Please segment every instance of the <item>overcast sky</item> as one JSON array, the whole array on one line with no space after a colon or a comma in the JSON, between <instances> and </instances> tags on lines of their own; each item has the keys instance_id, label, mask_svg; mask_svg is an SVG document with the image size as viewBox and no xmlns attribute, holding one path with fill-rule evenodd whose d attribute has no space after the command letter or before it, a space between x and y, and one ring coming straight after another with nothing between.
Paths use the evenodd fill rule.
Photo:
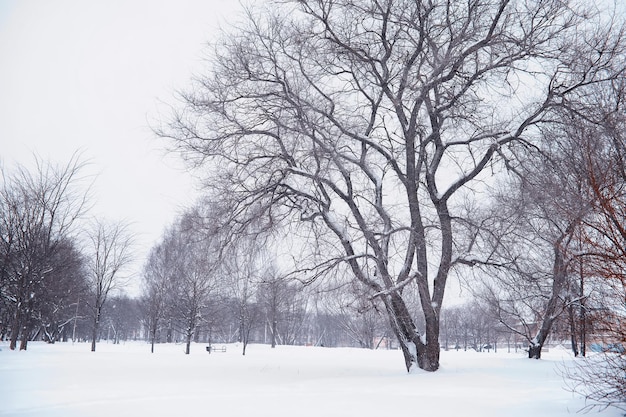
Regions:
<instances>
[{"instance_id":1,"label":"overcast sky","mask_svg":"<svg viewBox=\"0 0 626 417\"><path fill-rule=\"evenodd\" d=\"M200 70L206 42L215 37L217 25L226 25L240 7L238 2L231 0L109 0L95 1L73 0L0 0L0 161L6 168L16 163L30 164L34 155L59 163L67 162L74 152L79 151L90 161L89 174L97 175L93 192L95 205L92 215L131 222L134 232L138 234L140 266L147 251L180 210L194 199L196 194L191 176L185 173L178 159L165 153L165 144L151 132L148 121L156 119L162 102L173 103L176 90L184 89L193 73Z\"/></svg>"}]
</instances>

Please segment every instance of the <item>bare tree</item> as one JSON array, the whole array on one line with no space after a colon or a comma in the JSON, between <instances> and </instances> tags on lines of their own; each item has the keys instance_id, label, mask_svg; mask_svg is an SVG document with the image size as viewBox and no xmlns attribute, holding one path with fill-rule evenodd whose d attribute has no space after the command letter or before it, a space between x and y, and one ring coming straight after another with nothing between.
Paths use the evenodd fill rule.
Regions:
<instances>
[{"instance_id":1,"label":"bare tree","mask_svg":"<svg viewBox=\"0 0 626 417\"><path fill-rule=\"evenodd\" d=\"M230 247L223 257L222 262L222 267L225 277L228 282L226 292L235 303L238 320L238 339L242 344L242 355L245 355L253 328L260 324L261 312L256 302L257 298L258 287L270 273L261 247L256 247L253 241L241 239L235 245Z\"/></svg>"},{"instance_id":2,"label":"bare tree","mask_svg":"<svg viewBox=\"0 0 626 417\"><path fill-rule=\"evenodd\" d=\"M261 280L258 286L256 298L265 313L265 327L269 329L271 346L274 347L278 344L294 345L302 334L304 323L307 316L308 298L308 293L299 282L278 274L277 267L270 262L270 266L262 271Z\"/></svg>"},{"instance_id":3,"label":"bare tree","mask_svg":"<svg viewBox=\"0 0 626 417\"><path fill-rule=\"evenodd\" d=\"M109 295L112 291L123 287L127 282L128 277L124 275L125 269L132 261L132 250L133 238L126 225L120 222L116 223L108 223L100 221L95 221L92 229L88 235L89 247L88 262L91 299L88 303L91 311L92 326L91 339L91 351L95 352L100 330L102 311Z\"/></svg>"},{"instance_id":4,"label":"bare tree","mask_svg":"<svg viewBox=\"0 0 626 417\"><path fill-rule=\"evenodd\" d=\"M309 306L310 304L310 295L307 291L302 289L300 283L292 284L287 287L284 302L278 334L282 344L293 345L301 343L305 340L304 329L306 321L310 318Z\"/></svg>"},{"instance_id":5,"label":"bare tree","mask_svg":"<svg viewBox=\"0 0 626 417\"><path fill-rule=\"evenodd\" d=\"M34 171L30 171L26 166L18 165L11 174L2 170L2 185L0 190L0 297L10 310L10 349L16 349L17 341L21 337L20 350L26 349L28 340L32 333L40 324L38 306L44 305L47 291L43 290L43 283L62 276L57 272L64 267L62 260L57 264L72 238L71 234L77 219L83 215L87 207L88 186L81 187L83 180L82 174L85 164L81 162L78 155L74 155L65 165L57 166L36 158Z\"/></svg>"},{"instance_id":6,"label":"bare tree","mask_svg":"<svg viewBox=\"0 0 626 417\"><path fill-rule=\"evenodd\" d=\"M85 257L76 246L78 242L68 240L60 243L51 260L54 269L46 276L36 290L36 321L40 324L43 338L46 342L53 343L61 339L66 340L71 333L69 329L76 318L77 303L79 299L86 299L88 292L87 274Z\"/></svg>"},{"instance_id":7,"label":"bare tree","mask_svg":"<svg viewBox=\"0 0 626 417\"><path fill-rule=\"evenodd\" d=\"M585 138L590 146L582 146L586 158L583 166L589 176L590 188L594 196L594 215L585 218L582 236L585 252L584 273L596 289L597 296L586 304L595 340L603 351L577 364L574 369L567 370L566 374L572 383L573 390L585 396L589 401L589 408L604 408L610 406L626 411L626 386L623 381L626 369L626 151L624 99L626 95L626 84L614 83L612 89L603 90L596 95L595 109L602 115L591 123L588 117L572 126L572 136L578 139Z\"/></svg>"},{"instance_id":8,"label":"bare tree","mask_svg":"<svg viewBox=\"0 0 626 417\"><path fill-rule=\"evenodd\" d=\"M494 247L486 250L490 255L485 263L487 267L487 275L495 278L495 285L489 285L486 295L492 309L503 324L527 339L529 347L529 357L539 359L541 355L541 350L557 318L571 304L579 300L578 295L569 292L573 272L579 258L577 238L583 219L590 213L592 196L584 196L587 186L579 168L580 156L556 145L557 152L545 150L536 158L527 158L517 170L521 177L513 177L510 186L499 199L494 209L497 213L487 215L492 223L490 232ZM548 142L552 146L560 141L552 136Z\"/></svg>"},{"instance_id":9,"label":"bare tree","mask_svg":"<svg viewBox=\"0 0 626 417\"><path fill-rule=\"evenodd\" d=\"M584 97L579 99L575 111L569 104L554 114L554 121L543 129L544 140L535 148L525 150L525 156L517 158L509 188L500 197L495 209L498 214L491 213L484 222L498 223L497 227L491 227L492 248L484 251L490 254L486 263L499 283L488 289L488 297L494 310L504 324L528 340L530 358L540 358L541 349L561 313L567 312L573 351L577 354L576 341L579 331L584 355L585 301L592 293L602 289L597 280L598 273L589 269L594 262L594 245L602 241L598 236L608 230L605 224L590 228L601 216L601 198L596 191L598 178L605 188L607 178L618 176L620 171L613 163L616 154L608 151L616 141L606 137L607 123L622 111L622 99L610 93L611 87L589 89ZM581 312L582 329L577 329L574 313L575 308ZM610 131L620 131L613 126Z\"/></svg>"},{"instance_id":10,"label":"bare tree","mask_svg":"<svg viewBox=\"0 0 626 417\"><path fill-rule=\"evenodd\" d=\"M219 255L220 243L218 237L203 221L203 217L199 215L197 211L193 210L184 214L178 222L172 229L166 239L166 244L172 252L172 260L168 278L169 300L172 317L182 332L186 343L185 353L189 355L191 343L199 325L205 321L210 295L217 290L220 276L220 259Z\"/></svg>"},{"instance_id":11,"label":"bare tree","mask_svg":"<svg viewBox=\"0 0 626 417\"><path fill-rule=\"evenodd\" d=\"M141 328L139 307L140 303L138 299L132 298L125 295L116 295L109 298L103 309L101 322L105 325L101 330L101 335L106 334L106 340L112 341L114 344L118 344L122 341L134 340L139 334Z\"/></svg>"},{"instance_id":12,"label":"bare tree","mask_svg":"<svg viewBox=\"0 0 626 417\"><path fill-rule=\"evenodd\" d=\"M142 303L143 315L148 331L151 347L151 352L154 353L154 345L157 338L157 334L161 327L163 321L166 317L170 274L172 273L173 249L167 246L168 240L164 238L161 242L157 243L151 250L143 270L143 301Z\"/></svg>"},{"instance_id":13,"label":"bare tree","mask_svg":"<svg viewBox=\"0 0 626 417\"><path fill-rule=\"evenodd\" d=\"M475 299L466 300L464 304L442 309L442 338L446 350L451 348L457 350L462 349L466 351L468 348L480 351L496 349L500 340L505 338L509 343L509 349L511 340L509 336L512 332L504 332L497 319L490 311L489 305L482 303L480 299L474 298Z\"/></svg>"},{"instance_id":14,"label":"bare tree","mask_svg":"<svg viewBox=\"0 0 626 417\"><path fill-rule=\"evenodd\" d=\"M372 302L369 298L367 293L362 293L359 286L347 285L343 287L330 292L325 292L319 296L318 306L330 314L336 320L338 325L344 330L345 334L353 340L357 346L370 349L374 349L378 340L387 333L382 316L382 306Z\"/></svg>"},{"instance_id":15,"label":"bare tree","mask_svg":"<svg viewBox=\"0 0 626 417\"><path fill-rule=\"evenodd\" d=\"M269 326L269 330L271 339L271 347L275 348L277 344L278 330L278 323L281 317L282 309L285 302L286 294L288 290L288 284L284 277L280 276L275 265L271 262L263 275L259 284L257 297L260 304L264 310L265 316L265 327Z\"/></svg>"},{"instance_id":16,"label":"bare tree","mask_svg":"<svg viewBox=\"0 0 626 417\"><path fill-rule=\"evenodd\" d=\"M474 0L468 2L391 0L385 1L313 0L270 3L265 10L249 10L247 22L218 42L206 76L199 78L194 91L183 96L186 105L161 135L172 137L182 153L192 162L204 167L213 198L230 207L228 223L242 234L252 220L255 228L272 229L290 222L299 222L299 232L310 244L300 258L298 275L309 281L341 268L346 278L357 281L372 298L380 299L402 350L407 370L414 365L432 372L439 368L439 318L449 272L466 251L455 227L462 213L457 204L501 166L497 161L507 161L510 145L532 141L546 115L586 87L620 76L609 67L622 48L622 34L587 18L594 15L576 5L556 0L537 2ZM420 329L404 297L417 291L425 326ZM324 243L323 252L311 243Z\"/></svg>"}]
</instances>

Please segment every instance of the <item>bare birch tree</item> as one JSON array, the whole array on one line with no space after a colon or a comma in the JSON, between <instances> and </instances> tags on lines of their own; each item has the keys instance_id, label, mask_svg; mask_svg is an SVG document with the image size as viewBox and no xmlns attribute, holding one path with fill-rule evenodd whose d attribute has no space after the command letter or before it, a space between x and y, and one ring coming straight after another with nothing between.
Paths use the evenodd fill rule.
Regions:
<instances>
[{"instance_id":1,"label":"bare birch tree","mask_svg":"<svg viewBox=\"0 0 626 417\"><path fill-rule=\"evenodd\" d=\"M595 15L574 2L555 0L528 2L508 0L473 0L468 2L395 0L354 2L350 0L270 1L265 9L250 10L244 23L216 43L206 76L198 77L195 89L183 96L186 105L160 134L169 137L189 161L203 167L212 196L230 207L228 224L242 233L251 220L269 229L297 221L302 235L326 244L322 252L308 246L310 256L299 262L299 275L315 280L331 270L342 272L383 303L390 325L399 341L407 370L414 365L432 372L439 368L439 318L449 272L466 251L455 227L462 214L457 205L507 161L511 145L533 142L538 127L551 111L588 86L613 79L621 74L610 67L622 50L622 33L609 25L599 25ZM417 293L425 325L419 327L404 297Z\"/></svg>"}]
</instances>

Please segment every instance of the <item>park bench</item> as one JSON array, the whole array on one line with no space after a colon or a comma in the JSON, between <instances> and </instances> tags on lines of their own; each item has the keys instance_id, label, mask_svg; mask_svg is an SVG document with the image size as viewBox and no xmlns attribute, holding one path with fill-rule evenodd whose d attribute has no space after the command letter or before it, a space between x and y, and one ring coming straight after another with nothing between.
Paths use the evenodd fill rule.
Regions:
<instances>
[{"instance_id":1,"label":"park bench","mask_svg":"<svg viewBox=\"0 0 626 417\"><path fill-rule=\"evenodd\" d=\"M220 347L210 346L206 346L206 351L210 353L213 352L223 352L225 353L227 349L225 345L224 345Z\"/></svg>"}]
</instances>

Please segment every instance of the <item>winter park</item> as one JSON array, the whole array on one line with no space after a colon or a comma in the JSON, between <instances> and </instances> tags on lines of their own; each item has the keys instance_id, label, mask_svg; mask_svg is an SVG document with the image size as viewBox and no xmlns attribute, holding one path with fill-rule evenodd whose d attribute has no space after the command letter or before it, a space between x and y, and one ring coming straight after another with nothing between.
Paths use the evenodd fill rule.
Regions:
<instances>
[{"instance_id":1,"label":"winter park","mask_svg":"<svg viewBox=\"0 0 626 417\"><path fill-rule=\"evenodd\" d=\"M381 415L508 416L626 416L626 8L619 2L492 0L252 0L241 3L211 0L105 2L0 0L0 263L0 416L172 416L189 414L298 416Z\"/></svg>"},{"instance_id":2,"label":"winter park","mask_svg":"<svg viewBox=\"0 0 626 417\"><path fill-rule=\"evenodd\" d=\"M401 353L396 350L374 350L351 348L323 348L319 347L250 345L246 356L241 356L241 346L228 344L226 353L207 354L203 345L193 345L190 355L184 355L184 346L174 344L159 346L152 356L146 343L99 344L95 357L84 344L59 343L51 346L39 342L29 345L29 352L10 359L4 344L0 353L0 371L3 377L3 389L0 394L2 416L37 416L62 417L130 416L143 415L160 416L195 415L314 416L379 415L417 413L421 415L468 416L546 416L555 417L576 415L586 404L583 400L564 389L563 379L554 371L572 360L567 352L551 349L541 361L529 361L519 354L453 351L443 352L441 369L435 373L418 372L411 374L399 372L397 364ZM607 410L600 412L593 411L579 415L612 417L622 416L623 412Z\"/></svg>"}]
</instances>

